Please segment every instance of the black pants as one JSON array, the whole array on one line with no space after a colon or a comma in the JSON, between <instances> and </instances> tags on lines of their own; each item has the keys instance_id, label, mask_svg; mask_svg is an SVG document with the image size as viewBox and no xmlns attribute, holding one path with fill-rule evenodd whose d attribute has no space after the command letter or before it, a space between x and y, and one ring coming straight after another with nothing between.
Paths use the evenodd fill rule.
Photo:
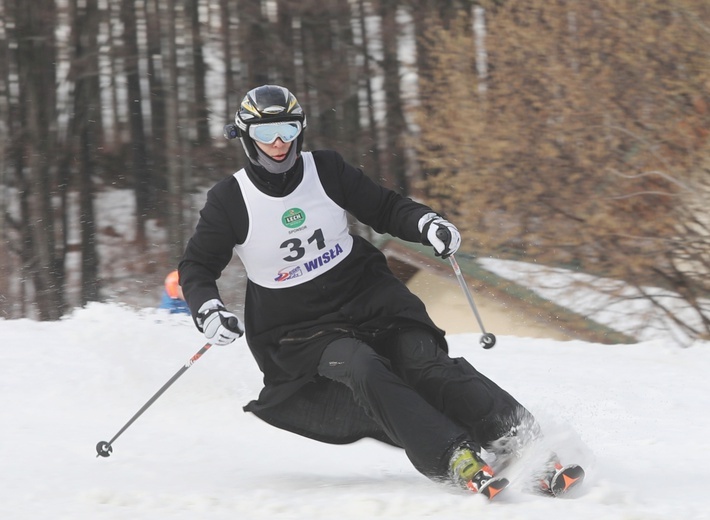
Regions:
<instances>
[{"instance_id":1,"label":"black pants","mask_svg":"<svg viewBox=\"0 0 710 520\"><path fill-rule=\"evenodd\" d=\"M535 422L531 415L515 399L493 382L480 373L463 358L450 358L437 344L436 338L428 331L416 328L399 331L388 336L378 344L370 345L353 338L342 338L334 341L324 350L318 369L320 375L347 385L352 391L356 401L383 429L391 439L404 448L409 459L420 472L431 478L443 478L447 476L450 455L455 448L466 441L475 449L482 447L489 450L495 441L507 435L523 422Z\"/></svg>"}]
</instances>

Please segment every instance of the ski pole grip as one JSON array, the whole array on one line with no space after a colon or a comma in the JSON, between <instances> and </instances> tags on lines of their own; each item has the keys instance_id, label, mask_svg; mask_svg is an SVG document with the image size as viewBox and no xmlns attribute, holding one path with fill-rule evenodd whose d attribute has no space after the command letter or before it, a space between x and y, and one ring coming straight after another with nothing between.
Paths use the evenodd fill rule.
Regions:
<instances>
[{"instance_id":1,"label":"ski pole grip","mask_svg":"<svg viewBox=\"0 0 710 520\"><path fill-rule=\"evenodd\" d=\"M443 227L438 227L440 228L436 231L436 235L442 242L446 243L446 241L451 239L450 233L447 229Z\"/></svg>"},{"instance_id":2,"label":"ski pole grip","mask_svg":"<svg viewBox=\"0 0 710 520\"><path fill-rule=\"evenodd\" d=\"M234 332L242 332L240 327L239 326L239 320L235 317L231 317L227 319L226 328Z\"/></svg>"}]
</instances>

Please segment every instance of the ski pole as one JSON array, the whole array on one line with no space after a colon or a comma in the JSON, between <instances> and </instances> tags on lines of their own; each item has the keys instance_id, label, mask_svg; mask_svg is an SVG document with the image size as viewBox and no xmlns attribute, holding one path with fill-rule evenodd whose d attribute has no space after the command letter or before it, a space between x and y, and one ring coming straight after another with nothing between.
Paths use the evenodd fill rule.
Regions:
<instances>
[{"instance_id":1,"label":"ski pole","mask_svg":"<svg viewBox=\"0 0 710 520\"><path fill-rule=\"evenodd\" d=\"M478 322L480 328L483 334L480 340L481 346L485 349L490 349L496 344L496 338L494 334L486 332L482 321L470 291L461 272L460 268L453 254L451 254L448 258L460 285Z\"/></svg>"},{"instance_id":2,"label":"ski pole","mask_svg":"<svg viewBox=\"0 0 710 520\"><path fill-rule=\"evenodd\" d=\"M112 445L117 438L132 424L188 369L213 345L207 342L203 347L188 360L142 407L113 437L109 442L101 441L96 445L97 457L109 457L113 450ZM228 318L228 328L238 329L238 325L235 317Z\"/></svg>"}]
</instances>

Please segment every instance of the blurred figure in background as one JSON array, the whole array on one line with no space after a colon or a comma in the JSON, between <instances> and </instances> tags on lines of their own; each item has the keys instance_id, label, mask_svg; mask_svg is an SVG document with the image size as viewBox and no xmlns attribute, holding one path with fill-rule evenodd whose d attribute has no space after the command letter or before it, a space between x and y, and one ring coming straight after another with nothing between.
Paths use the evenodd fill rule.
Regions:
<instances>
[{"instance_id":1,"label":"blurred figure in background","mask_svg":"<svg viewBox=\"0 0 710 520\"><path fill-rule=\"evenodd\" d=\"M179 282L179 275L177 270L173 270L166 276L164 286L161 302L159 308L169 310L171 314L190 314L190 311L184 299L183 292Z\"/></svg>"}]
</instances>

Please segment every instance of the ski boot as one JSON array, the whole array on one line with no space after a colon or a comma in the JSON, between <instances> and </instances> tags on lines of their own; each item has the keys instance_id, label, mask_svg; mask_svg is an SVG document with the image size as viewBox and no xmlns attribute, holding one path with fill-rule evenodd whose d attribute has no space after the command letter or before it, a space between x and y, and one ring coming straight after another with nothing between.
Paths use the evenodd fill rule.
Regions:
<instances>
[{"instance_id":1,"label":"ski boot","mask_svg":"<svg viewBox=\"0 0 710 520\"><path fill-rule=\"evenodd\" d=\"M491 500L495 497L509 485L509 481L505 478L495 477L492 468L483 461L477 453L467 446L463 445L454 451L450 461L450 478L457 486L467 489L473 492L482 494Z\"/></svg>"}]
</instances>

